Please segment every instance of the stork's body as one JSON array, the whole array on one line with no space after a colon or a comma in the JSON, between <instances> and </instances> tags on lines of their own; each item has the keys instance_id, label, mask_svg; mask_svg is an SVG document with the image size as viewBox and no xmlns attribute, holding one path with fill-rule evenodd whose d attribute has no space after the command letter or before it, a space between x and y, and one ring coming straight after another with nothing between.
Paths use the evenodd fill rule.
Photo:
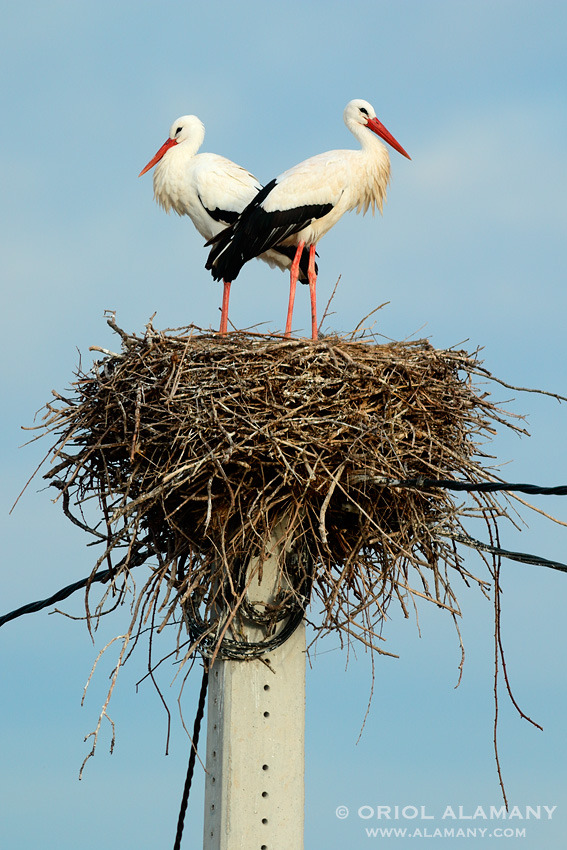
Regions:
<instances>
[{"instance_id":1,"label":"stork's body","mask_svg":"<svg viewBox=\"0 0 567 850\"><path fill-rule=\"evenodd\" d=\"M189 216L199 233L207 240L214 238L235 220L261 189L261 184L250 172L226 158L212 153L198 153L204 139L205 129L201 121L193 115L179 117L172 125L168 139L142 171L139 176L156 166L153 177L154 195L156 202L168 213L172 210L179 215ZM278 247L274 245L258 256L272 267L276 266L283 270L291 267L295 252L294 248ZM227 333L228 309L231 281L223 277L224 287L220 332ZM303 264L301 275L307 278L307 263Z\"/></svg>"},{"instance_id":2,"label":"stork's body","mask_svg":"<svg viewBox=\"0 0 567 850\"><path fill-rule=\"evenodd\" d=\"M290 299L286 324L286 335L290 335L297 274L305 246L309 248L308 276L311 296L312 336L317 339L315 245L346 212L355 209L366 212L369 207L382 209L390 176L390 162L388 152L380 137L405 156L410 157L376 117L373 107L364 100L353 100L346 107L343 115L346 126L361 143L360 150L336 150L314 156L286 171L259 191L237 219L220 235L210 240L213 244L206 266L216 279L225 278L235 279L245 262L278 244L295 247L295 257L291 268Z\"/></svg>"}]
</instances>

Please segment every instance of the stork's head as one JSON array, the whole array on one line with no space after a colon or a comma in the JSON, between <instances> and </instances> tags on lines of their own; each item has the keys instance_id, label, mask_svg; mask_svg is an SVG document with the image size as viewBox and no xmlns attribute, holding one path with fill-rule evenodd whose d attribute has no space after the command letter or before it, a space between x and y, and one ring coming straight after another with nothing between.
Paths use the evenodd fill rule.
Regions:
<instances>
[{"instance_id":1,"label":"stork's head","mask_svg":"<svg viewBox=\"0 0 567 850\"><path fill-rule=\"evenodd\" d=\"M346 125L350 131L357 135L356 131L358 127L366 127L387 142L390 146L409 159L411 159L411 157L377 118L376 113L372 105L368 102L362 99L354 99L349 102L344 110L343 117Z\"/></svg>"},{"instance_id":2,"label":"stork's head","mask_svg":"<svg viewBox=\"0 0 567 850\"><path fill-rule=\"evenodd\" d=\"M194 155L200 147L204 139L205 133L205 129L203 123L194 115L184 115L174 121L170 129L169 137L166 141L140 173L139 176L142 176L161 160L168 150L174 146L184 143L191 147L191 155Z\"/></svg>"}]
</instances>

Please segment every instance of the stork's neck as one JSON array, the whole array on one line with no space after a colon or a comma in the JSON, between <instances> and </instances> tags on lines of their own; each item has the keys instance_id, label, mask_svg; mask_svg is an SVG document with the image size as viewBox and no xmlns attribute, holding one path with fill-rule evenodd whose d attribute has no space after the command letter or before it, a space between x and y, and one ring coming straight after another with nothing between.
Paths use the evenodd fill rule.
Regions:
<instances>
[{"instance_id":1,"label":"stork's neck","mask_svg":"<svg viewBox=\"0 0 567 850\"><path fill-rule=\"evenodd\" d=\"M387 155L387 149L385 145L375 133L367 127L358 123L354 123L348 127L360 144L363 152L371 156L376 157L383 156L384 151Z\"/></svg>"},{"instance_id":2,"label":"stork's neck","mask_svg":"<svg viewBox=\"0 0 567 850\"><path fill-rule=\"evenodd\" d=\"M154 193L155 200L168 212L172 209L180 215L186 214L185 201L187 190L185 184L188 177L188 170L191 162L197 153L203 141L204 133L202 138L195 134L172 146L155 167L153 179Z\"/></svg>"},{"instance_id":3,"label":"stork's neck","mask_svg":"<svg viewBox=\"0 0 567 850\"><path fill-rule=\"evenodd\" d=\"M380 181L383 187L380 194L384 194L390 175L390 160L388 148L376 134L366 127L357 123L349 128L361 145L359 156L363 163L366 171L376 175L380 175Z\"/></svg>"},{"instance_id":4,"label":"stork's neck","mask_svg":"<svg viewBox=\"0 0 567 850\"><path fill-rule=\"evenodd\" d=\"M356 207L358 212L366 212L370 206L374 212L376 205L381 212L386 196L386 192L390 177L390 160L387 147L376 134L366 127L354 122L349 128L362 147L359 151L353 152L360 167L355 171L357 175L356 188L352 196L352 208Z\"/></svg>"},{"instance_id":5,"label":"stork's neck","mask_svg":"<svg viewBox=\"0 0 567 850\"><path fill-rule=\"evenodd\" d=\"M185 158L186 161L193 157L198 151L203 143L205 134L204 126L200 124L194 127L189 135L178 142L170 151L172 153L176 151L181 158Z\"/></svg>"}]
</instances>

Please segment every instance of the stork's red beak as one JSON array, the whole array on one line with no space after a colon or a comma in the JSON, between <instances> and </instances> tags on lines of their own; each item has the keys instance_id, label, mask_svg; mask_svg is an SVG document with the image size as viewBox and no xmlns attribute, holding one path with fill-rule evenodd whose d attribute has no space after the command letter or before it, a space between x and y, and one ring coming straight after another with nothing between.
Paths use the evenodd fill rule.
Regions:
<instances>
[{"instance_id":1,"label":"stork's red beak","mask_svg":"<svg viewBox=\"0 0 567 850\"><path fill-rule=\"evenodd\" d=\"M143 169L138 176L141 176L151 169L164 155L170 147L177 143L176 139L169 138L161 147L150 161Z\"/></svg>"},{"instance_id":2,"label":"stork's red beak","mask_svg":"<svg viewBox=\"0 0 567 850\"><path fill-rule=\"evenodd\" d=\"M401 154L411 160L411 158L405 150L397 141L377 118L369 118L366 125L374 132Z\"/></svg>"}]
</instances>

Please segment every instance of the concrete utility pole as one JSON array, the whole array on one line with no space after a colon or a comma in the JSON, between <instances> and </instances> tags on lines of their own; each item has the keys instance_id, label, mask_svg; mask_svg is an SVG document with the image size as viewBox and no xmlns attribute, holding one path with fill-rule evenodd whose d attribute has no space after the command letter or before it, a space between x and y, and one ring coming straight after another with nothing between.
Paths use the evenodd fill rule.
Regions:
<instances>
[{"instance_id":1,"label":"concrete utility pole","mask_svg":"<svg viewBox=\"0 0 567 850\"><path fill-rule=\"evenodd\" d=\"M303 621L285 643L258 659L246 660L215 660L209 675L204 836L203 850L303 850L304 808L305 656L305 626ZM271 552L263 563L261 584L253 577L249 590L251 602L268 601L275 598L280 578L279 560L285 552L280 537L275 532L271 542ZM246 633L251 642L262 638L259 627L249 627ZM249 569L255 570L258 565L252 562Z\"/></svg>"}]
</instances>

